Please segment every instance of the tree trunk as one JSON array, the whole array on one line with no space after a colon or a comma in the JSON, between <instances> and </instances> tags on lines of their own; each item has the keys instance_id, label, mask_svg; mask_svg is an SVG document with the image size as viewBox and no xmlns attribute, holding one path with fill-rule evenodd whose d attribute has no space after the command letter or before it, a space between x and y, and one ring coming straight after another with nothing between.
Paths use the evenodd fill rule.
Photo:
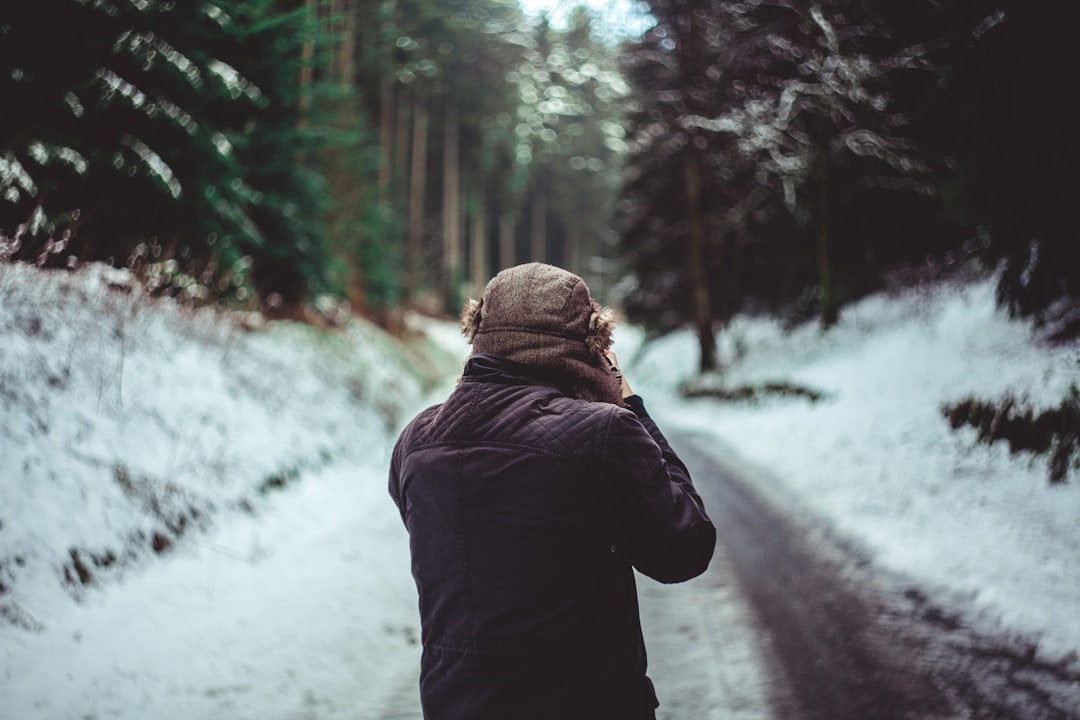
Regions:
<instances>
[{"instance_id":1,"label":"tree trunk","mask_svg":"<svg viewBox=\"0 0 1080 720\"><path fill-rule=\"evenodd\" d=\"M401 198L405 190L406 179L405 174L409 164L410 134L409 130L412 122L410 100L410 90L413 96L412 100L415 105L416 84L408 85L397 83L397 89L396 120L397 124L396 141L394 166L402 176L393 186L392 191L396 199Z\"/></svg>"},{"instance_id":2,"label":"tree trunk","mask_svg":"<svg viewBox=\"0 0 1080 720\"><path fill-rule=\"evenodd\" d=\"M409 219L407 239L407 265L405 291L407 297L414 300L422 281L423 229L425 206L428 125L427 93L423 84L417 80L414 89L414 100L411 171L410 176L410 190Z\"/></svg>"},{"instance_id":3,"label":"tree trunk","mask_svg":"<svg viewBox=\"0 0 1080 720\"><path fill-rule=\"evenodd\" d=\"M705 225L701 199L702 189L701 168L698 153L692 143L685 148L684 170L688 225L688 271L691 287L694 320L700 348L699 370L703 373L717 370L718 364L715 337L713 333L713 321L709 283L706 265L705 240Z\"/></svg>"},{"instance_id":4,"label":"tree trunk","mask_svg":"<svg viewBox=\"0 0 1080 720\"><path fill-rule=\"evenodd\" d=\"M835 325L838 319L838 309L836 301L829 245L830 167L830 157L827 147L822 154L822 175L819 189L817 235L817 258L819 277L821 324L822 328L826 329Z\"/></svg>"},{"instance_id":5,"label":"tree trunk","mask_svg":"<svg viewBox=\"0 0 1080 720\"><path fill-rule=\"evenodd\" d=\"M486 283L488 274L487 229L487 219L483 188L481 187L475 194L474 201L471 205L472 209L470 240L470 272L472 291L477 297L481 294Z\"/></svg>"},{"instance_id":6,"label":"tree trunk","mask_svg":"<svg viewBox=\"0 0 1080 720\"><path fill-rule=\"evenodd\" d=\"M499 222L499 256L497 265L501 269L509 268L517 264L516 259L516 236L514 216L512 212L504 212L501 216Z\"/></svg>"},{"instance_id":7,"label":"tree trunk","mask_svg":"<svg viewBox=\"0 0 1080 720\"><path fill-rule=\"evenodd\" d=\"M317 0L305 0L305 38L301 51L301 59L299 83L300 89L299 95L300 123L302 128L306 122L306 115L310 108L311 96L311 89L314 77L315 29L317 21Z\"/></svg>"},{"instance_id":8,"label":"tree trunk","mask_svg":"<svg viewBox=\"0 0 1080 720\"><path fill-rule=\"evenodd\" d=\"M582 263L581 262L582 228L584 212L582 208L578 207L571 217L566 236L566 242L564 250L564 268L580 276Z\"/></svg>"},{"instance_id":9,"label":"tree trunk","mask_svg":"<svg viewBox=\"0 0 1080 720\"><path fill-rule=\"evenodd\" d=\"M355 27L356 0L333 0L333 10L336 21L335 27L338 37L338 43L335 54L336 58L336 72L338 82L352 86L354 77Z\"/></svg>"},{"instance_id":10,"label":"tree trunk","mask_svg":"<svg viewBox=\"0 0 1080 720\"><path fill-rule=\"evenodd\" d=\"M538 262L546 262L547 252L546 223L546 199L538 188L533 194L531 208L530 236L531 246L531 261Z\"/></svg>"},{"instance_id":11,"label":"tree trunk","mask_svg":"<svg viewBox=\"0 0 1080 720\"><path fill-rule=\"evenodd\" d=\"M380 165L378 177L378 192L380 203L388 202L390 195L390 185L392 180L394 132L395 120L395 91L394 84L390 77L385 76L381 79L380 88Z\"/></svg>"},{"instance_id":12,"label":"tree trunk","mask_svg":"<svg viewBox=\"0 0 1080 720\"><path fill-rule=\"evenodd\" d=\"M443 250L443 260L440 286L441 294L445 301L450 302L455 291L455 287L462 279L462 273L461 210L458 109L449 92L446 97L444 121L443 188L443 216L442 220Z\"/></svg>"},{"instance_id":13,"label":"tree trunk","mask_svg":"<svg viewBox=\"0 0 1080 720\"><path fill-rule=\"evenodd\" d=\"M684 149L683 162L684 179L687 207L688 237L687 258L693 318L700 348L699 369L702 373L715 371L718 365L709 282L706 263L706 228L702 198L702 179L701 152L696 143L699 138L692 134ZM677 21L673 23L680 76L680 90L687 105L687 113L698 114L705 109L697 99L696 87L707 81L704 70L709 52L705 46L706 19L694 10L695 4L691 3L676 11Z\"/></svg>"}]
</instances>

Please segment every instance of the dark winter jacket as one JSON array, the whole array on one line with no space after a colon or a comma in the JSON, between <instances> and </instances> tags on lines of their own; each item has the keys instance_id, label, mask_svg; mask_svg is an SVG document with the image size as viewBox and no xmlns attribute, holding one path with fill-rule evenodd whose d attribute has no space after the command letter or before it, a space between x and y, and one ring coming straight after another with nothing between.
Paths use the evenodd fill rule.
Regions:
<instances>
[{"instance_id":1,"label":"dark winter jacket","mask_svg":"<svg viewBox=\"0 0 1080 720\"><path fill-rule=\"evenodd\" d=\"M664 583L685 581L705 571L714 550L715 530L685 469L635 395L627 400L630 409L566 397L555 379L538 378L525 367L493 355L472 355L461 382L445 403L425 410L403 431L393 452L389 488L408 530L422 626L421 696L426 720L635 720L653 718L657 700L648 677L632 567Z\"/></svg>"}]
</instances>

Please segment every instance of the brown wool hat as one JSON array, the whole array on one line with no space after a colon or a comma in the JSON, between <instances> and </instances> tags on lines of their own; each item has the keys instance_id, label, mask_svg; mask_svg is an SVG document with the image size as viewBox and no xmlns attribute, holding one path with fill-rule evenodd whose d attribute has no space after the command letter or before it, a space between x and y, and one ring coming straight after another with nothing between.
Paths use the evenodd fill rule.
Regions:
<instances>
[{"instance_id":1,"label":"brown wool hat","mask_svg":"<svg viewBox=\"0 0 1080 720\"><path fill-rule=\"evenodd\" d=\"M578 275L544 263L528 263L503 270L488 282L481 300L468 300L462 314L462 332L472 344L474 352L498 355L554 376L574 397L622 405L620 382L612 373L604 354L611 344L612 323L610 310L601 307L590 295L586 284Z\"/></svg>"}]
</instances>

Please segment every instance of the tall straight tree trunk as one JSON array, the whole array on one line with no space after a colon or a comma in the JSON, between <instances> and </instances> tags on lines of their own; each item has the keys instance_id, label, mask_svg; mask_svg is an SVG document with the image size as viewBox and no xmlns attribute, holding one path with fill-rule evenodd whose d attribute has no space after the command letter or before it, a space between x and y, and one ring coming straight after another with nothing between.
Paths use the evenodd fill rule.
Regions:
<instances>
[{"instance_id":1,"label":"tall straight tree trunk","mask_svg":"<svg viewBox=\"0 0 1080 720\"><path fill-rule=\"evenodd\" d=\"M693 318L700 349L699 368L702 373L717 370L718 364L711 298L706 262L706 227L702 198L703 172L697 136L692 136L684 149L683 164L688 230L687 267L690 286ZM695 3L685 3L682 10L676 11L679 16L674 24L676 47L680 76L680 89L691 113L702 114L694 87L708 80L703 70L708 64L703 60L710 54L706 47L705 35L708 30L703 16L693 10Z\"/></svg>"},{"instance_id":2,"label":"tall straight tree trunk","mask_svg":"<svg viewBox=\"0 0 1080 720\"><path fill-rule=\"evenodd\" d=\"M579 205L571 216L569 226L567 230L564 252L564 268L580 276L582 263L581 258L582 234L582 220L584 213Z\"/></svg>"},{"instance_id":3,"label":"tall straight tree trunk","mask_svg":"<svg viewBox=\"0 0 1080 720\"><path fill-rule=\"evenodd\" d=\"M509 268L517 264L516 255L516 232L514 214L510 212L504 212L499 218L499 254L497 266L501 269Z\"/></svg>"},{"instance_id":4,"label":"tall straight tree trunk","mask_svg":"<svg viewBox=\"0 0 1080 720\"><path fill-rule=\"evenodd\" d=\"M409 221L407 237L407 265L405 289L407 297L414 298L420 287L422 280L423 230L425 206L428 126L427 91L421 81L416 81L414 89L414 101L412 147L412 160L410 176L410 188Z\"/></svg>"},{"instance_id":5,"label":"tall straight tree trunk","mask_svg":"<svg viewBox=\"0 0 1080 720\"><path fill-rule=\"evenodd\" d=\"M538 188L533 194L531 209L530 235L531 249L531 261L538 262L546 262L547 254L546 221L546 198Z\"/></svg>"},{"instance_id":6,"label":"tall straight tree trunk","mask_svg":"<svg viewBox=\"0 0 1080 720\"><path fill-rule=\"evenodd\" d=\"M306 36L301 51L299 107L301 115L300 122L302 128L306 123L306 117L311 101L311 92L314 76L315 30L317 22L318 0L305 0L305 30Z\"/></svg>"},{"instance_id":7,"label":"tall straight tree trunk","mask_svg":"<svg viewBox=\"0 0 1080 720\"><path fill-rule=\"evenodd\" d=\"M471 205L471 229L469 239L470 279L474 294L479 295L483 291L488 275L487 228L486 207L482 183L480 188L475 192L473 201Z\"/></svg>"},{"instance_id":8,"label":"tall straight tree trunk","mask_svg":"<svg viewBox=\"0 0 1080 720\"><path fill-rule=\"evenodd\" d=\"M713 333L713 319L710 290L706 266L705 237L706 230L701 198L702 192L701 167L699 153L691 142L685 149L684 160L684 175L687 206L688 232L688 273L690 279L695 327L699 342L700 352L699 370L703 373L717 370L718 364L715 337Z\"/></svg>"},{"instance_id":9,"label":"tall straight tree trunk","mask_svg":"<svg viewBox=\"0 0 1080 720\"><path fill-rule=\"evenodd\" d=\"M380 165L378 177L378 191L380 203L389 201L390 187L392 179L394 133L394 128L396 120L394 83L388 76L384 76L380 83Z\"/></svg>"},{"instance_id":10,"label":"tall straight tree trunk","mask_svg":"<svg viewBox=\"0 0 1080 720\"><path fill-rule=\"evenodd\" d=\"M399 169L402 176L399 181L394 183L393 191L399 198L404 192L406 179L405 175L409 165L410 131L412 116L410 101L415 105L416 84L408 85L397 83L397 90L396 117L397 125L394 167Z\"/></svg>"},{"instance_id":11,"label":"tall straight tree trunk","mask_svg":"<svg viewBox=\"0 0 1080 720\"><path fill-rule=\"evenodd\" d=\"M447 93L444 112L443 171L443 220L442 224L443 246L443 259L440 283L441 295L445 301L450 302L455 289L454 285L462 280L463 260L463 251L461 239L461 207L459 141L459 118L458 109L450 93Z\"/></svg>"},{"instance_id":12,"label":"tall straight tree trunk","mask_svg":"<svg viewBox=\"0 0 1080 720\"><path fill-rule=\"evenodd\" d=\"M324 152L328 191L333 199L328 215L328 235L333 255L343 261L345 276L343 280L346 297L359 306L363 305L366 284L352 231L360 213L359 207L365 202L365 189L359 181L352 159L332 150ZM340 101L334 103L334 127L347 130L355 125L357 109L352 100L356 30L355 24L356 0L332 0L330 8L333 60L330 77L346 89Z\"/></svg>"},{"instance_id":13,"label":"tall straight tree trunk","mask_svg":"<svg viewBox=\"0 0 1080 720\"><path fill-rule=\"evenodd\" d=\"M335 28L338 40L335 56L335 68L338 81L351 86L354 78L355 28L356 0L333 0L332 8L336 21Z\"/></svg>"},{"instance_id":14,"label":"tall straight tree trunk","mask_svg":"<svg viewBox=\"0 0 1080 720\"><path fill-rule=\"evenodd\" d=\"M818 218L816 238L820 296L821 325L823 329L831 327L838 321L838 310L835 294L831 256L829 247L830 217L830 154L826 146L822 154L822 173L818 198Z\"/></svg>"}]
</instances>

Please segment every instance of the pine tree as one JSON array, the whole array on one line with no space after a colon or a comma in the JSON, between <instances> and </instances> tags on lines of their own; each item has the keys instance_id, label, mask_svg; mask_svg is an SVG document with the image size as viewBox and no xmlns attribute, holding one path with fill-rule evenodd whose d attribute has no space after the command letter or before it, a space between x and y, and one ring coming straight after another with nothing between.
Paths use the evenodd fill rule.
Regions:
<instances>
[{"instance_id":1,"label":"pine tree","mask_svg":"<svg viewBox=\"0 0 1080 720\"><path fill-rule=\"evenodd\" d=\"M920 129L939 136L956 162L943 181L949 192L950 208L961 222L979 227L990 259L1003 265L998 297L1011 312L1050 321L1065 306L1075 307L1080 296L1080 248L1074 236L1080 219L1074 198L1076 169L1080 161L1080 141L1074 125L1070 91L1074 61L1072 35L1078 15L1073 4L1044 5L1004 0L984 0L941 6L932 18L947 44L938 91L928 99L938 111L925 119Z\"/></svg>"},{"instance_id":2,"label":"pine tree","mask_svg":"<svg viewBox=\"0 0 1080 720\"><path fill-rule=\"evenodd\" d=\"M0 122L0 227L8 231L21 224L22 258L62 244L72 257L138 266L164 289L203 299L243 287L252 268L262 297L297 303L310 283L317 282L326 262L324 235L319 224L320 181L302 162L319 135L301 126L298 100L299 44L305 33L304 17L298 12L279 12L275 3L221 0L193 3L152 1L14 0L0 8L0 58L11 70L0 81L12 109Z\"/></svg>"}]
</instances>

